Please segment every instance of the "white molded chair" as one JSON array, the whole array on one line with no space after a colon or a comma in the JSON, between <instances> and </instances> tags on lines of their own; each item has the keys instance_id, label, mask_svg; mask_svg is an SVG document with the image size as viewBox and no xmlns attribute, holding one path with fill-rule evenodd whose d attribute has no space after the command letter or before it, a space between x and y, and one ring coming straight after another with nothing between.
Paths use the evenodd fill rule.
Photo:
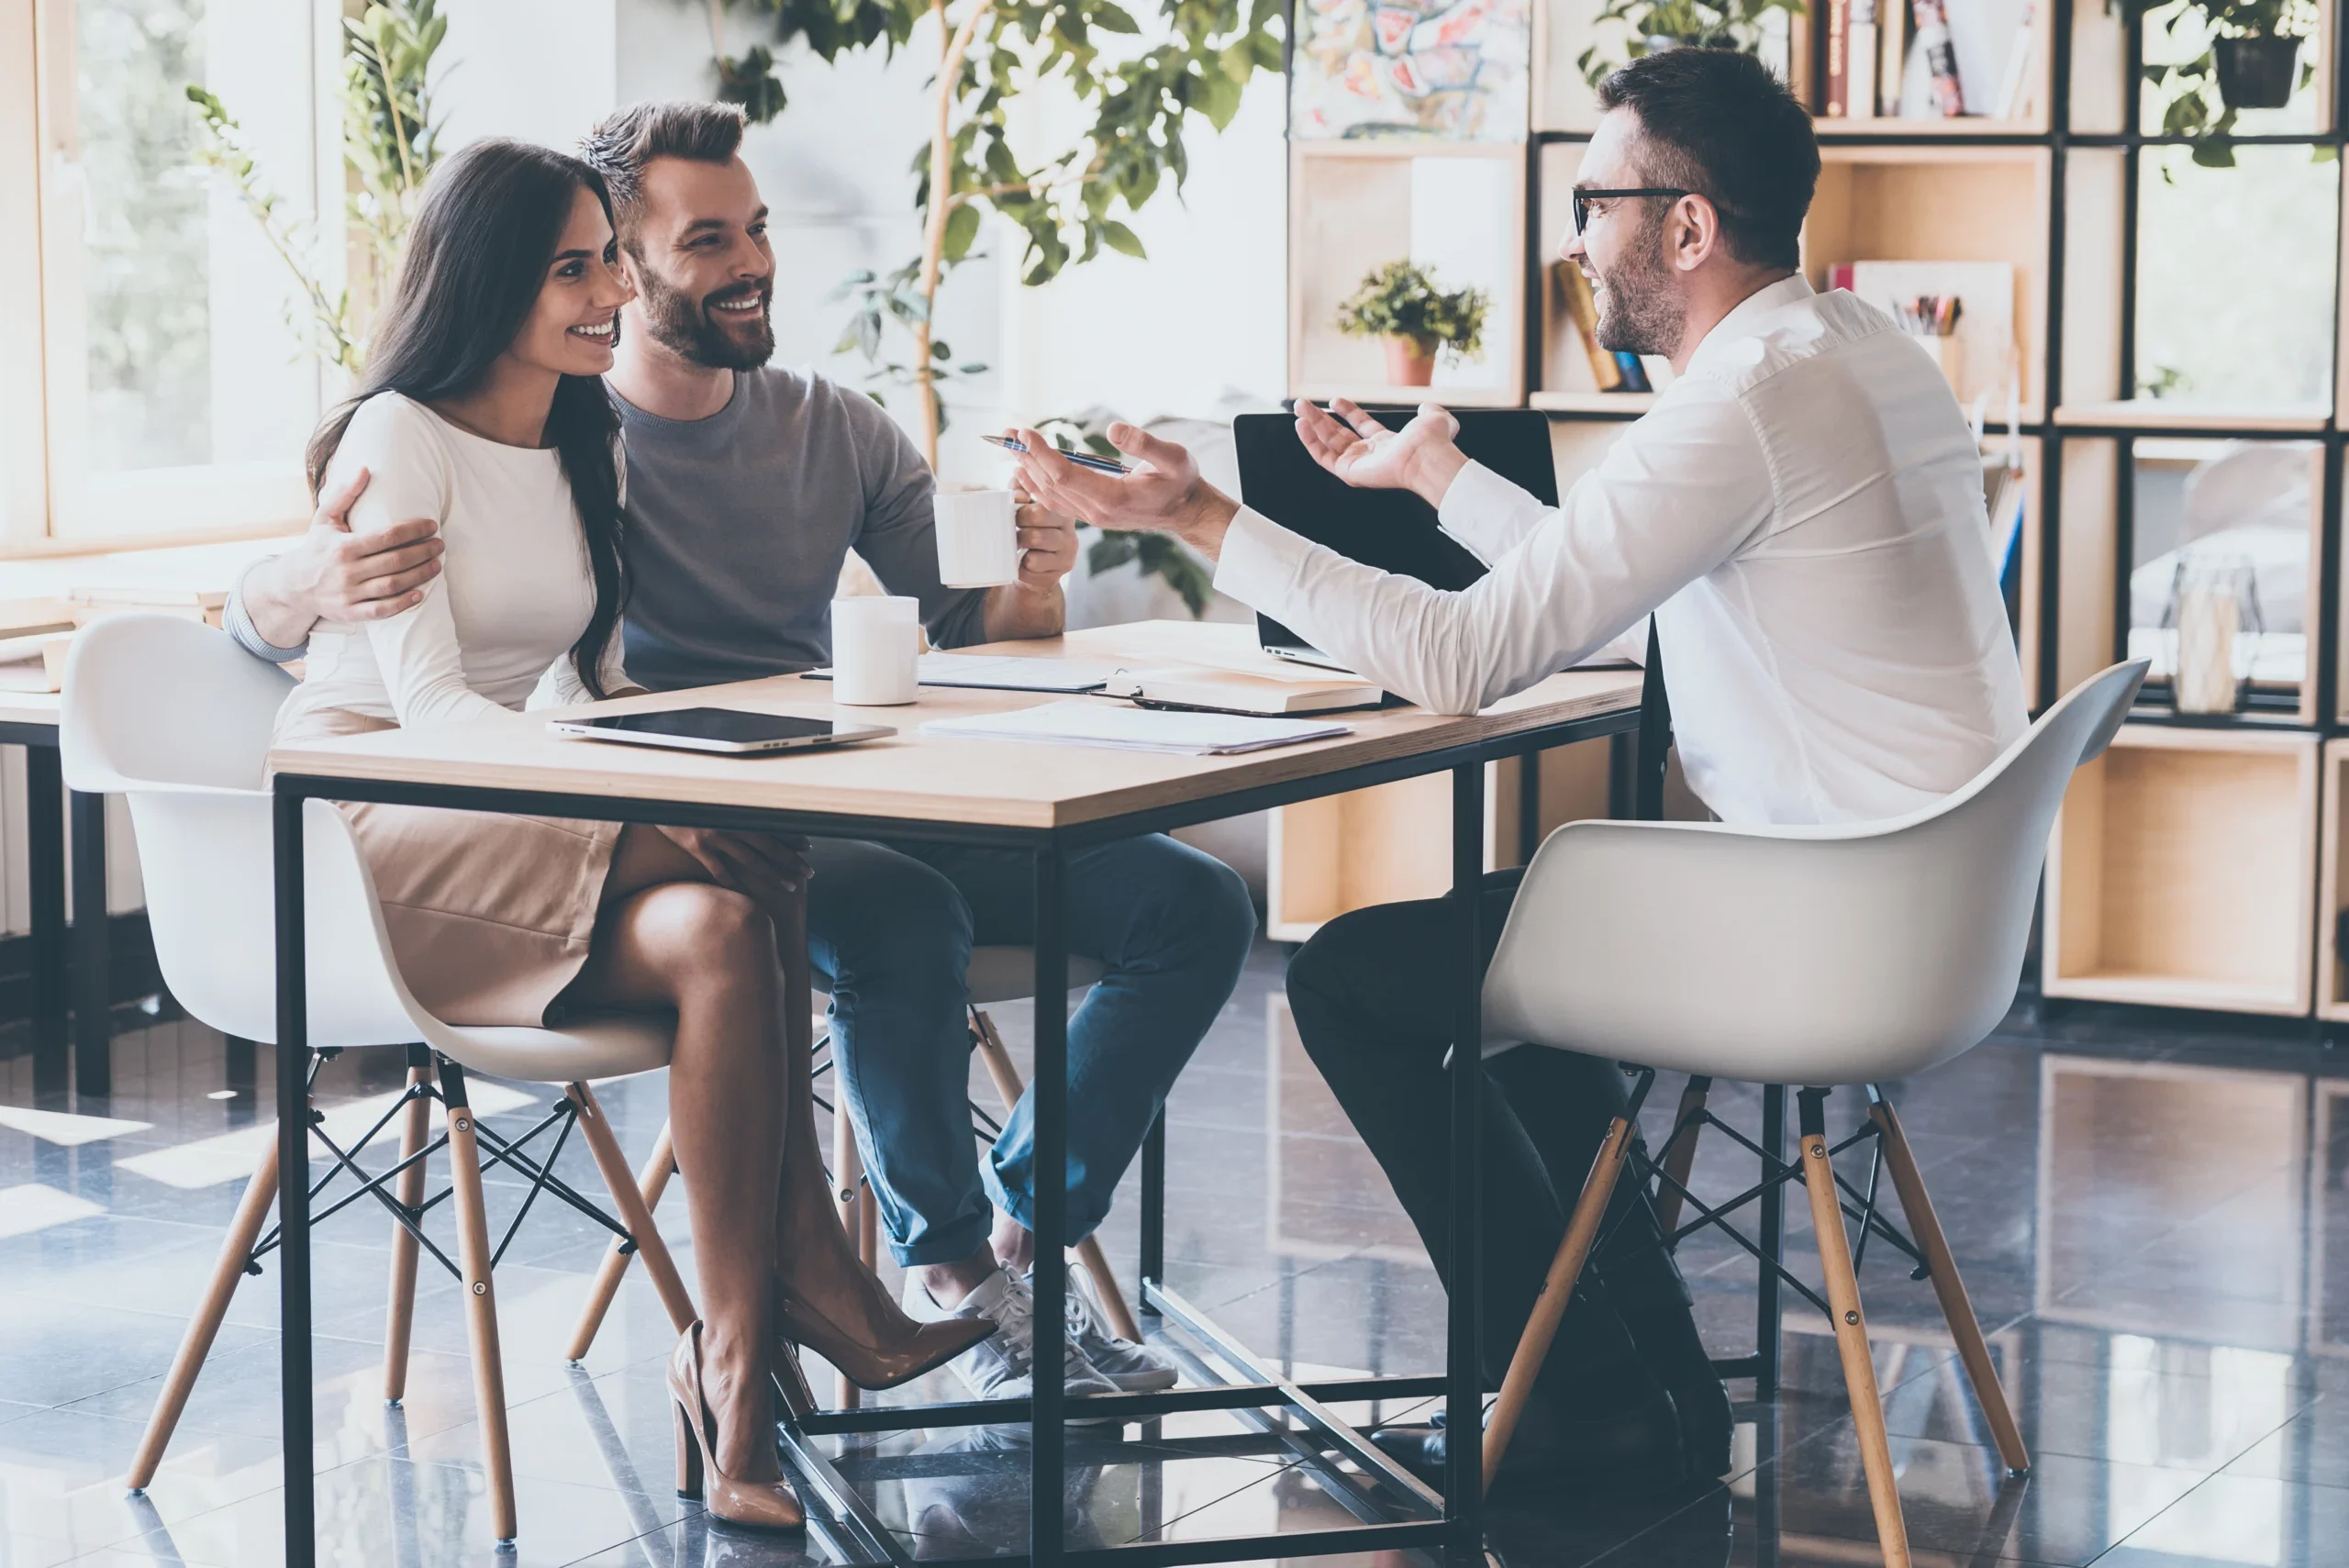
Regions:
<instances>
[{"instance_id":1,"label":"white molded chair","mask_svg":"<svg viewBox=\"0 0 2349 1568\"><path fill-rule=\"evenodd\" d=\"M224 633L176 617L124 615L90 626L72 643L63 684L62 768L75 790L127 795L136 831L155 951L167 987L187 1013L228 1035L271 1043L276 1039L272 807L263 775L274 715L293 684L284 673L248 656ZM499 1540L512 1540L517 1528L479 1147L486 1136L496 1159L544 1174L518 1147L475 1126L463 1092L465 1070L560 1084L613 1198L680 1332L697 1315L587 1082L664 1068L673 1046L665 1018L613 1016L556 1029L453 1027L423 1010L399 978L367 865L344 817L329 802L310 800L305 808L309 1044L314 1051L405 1046L411 1063L403 1120L386 1340L386 1399L397 1403L404 1391L417 1254L411 1221L422 1201L431 1099L444 1101L462 1278L470 1292L468 1328L493 1523ZM151 1480L266 1220L281 1178L273 1138L239 1207L212 1281L187 1330L128 1477L133 1492Z\"/></svg>"},{"instance_id":2,"label":"white molded chair","mask_svg":"<svg viewBox=\"0 0 2349 1568\"><path fill-rule=\"evenodd\" d=\"M2143 661L2110 667L2072 691L1976 779L1943 801L1902 818L1849 827L1756 828L1691 823L1589 821L1554 831L1531 861L1486 975L1483 1008L1486 1053L1530 1045L1575 1051L1633 1066L1800 1087L1800 1164L1819 1242L1832 1320L1885 1561L1899 1568L1911 1562L1846 1233L1824 1135L1822 1102L1833 1085L1870 1085L1870 1120L1970 1380L2009 1471L2023 1473L2030 1462L1898 1120L1873 1085L1937 1066L1980 1043L2006 1014L2016 991L2050 832L2074 769L2104 751L2147 672ZM1489 1486L1595 1239L1634 1137L1630 1119L1619 1117L1604 1139L1485 1433L1484 1477Z\"/></svg>"}]
</instances>

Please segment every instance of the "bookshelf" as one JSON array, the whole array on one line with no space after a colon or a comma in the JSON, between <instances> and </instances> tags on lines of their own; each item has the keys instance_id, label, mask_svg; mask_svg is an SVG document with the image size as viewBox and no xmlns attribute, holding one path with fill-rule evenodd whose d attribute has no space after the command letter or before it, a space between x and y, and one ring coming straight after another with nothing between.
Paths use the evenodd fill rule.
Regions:
<instances>
[{"instance_id":1,"label":"bookshelf","mask_svg":"<svg viewBox=\"0 0 2349 1568\"><path fill-rule=\"evenodd\" d=\"M2349 261L2349 139L2337 111L2349 58L2332 0L2321 0L2313 79L2285 109L2245 114L2236 171L2193 168L2163 183L2183 139L2166 136L2141 67L2163 48L2158 24L2097 0L2045 0L2032 8L2031 91L2020 116L1942 120L1818 118L1823 176L1803 238L1803 272L1819 287L1839 262L1913 261L1999 262L2010 266L2025 496L2016 636L2034 712L2129 651L2139 607L2164 562L2184 477L2227 451L2255 450L2306 474L2305 534L2272 539L2258 578L2263 605L2291 603L2299 630L2264 639L2249 703L2218 718L2176 714L2165 682L2154 682L2108 755L2076 781L2048 864L2042 986L2053 997L2349 1021L2349 965L2332 952L2333 911L2349 906L2349 668L2340 541L2349 372L2349 320L2334 303ZM1567 195L1598 110L1576 59L1593 40L1599 0L1535 0L1524 143L1377 142L1352 156L1396 162L1473 155L1517 169L1497 232L1516 248L1488 271L1516 278L1519 331L1514 398L1489 402L1549 413L1562 489L1596 464L1654 396L1600 391L1549 279L1567 223ZM2154 246L2206 249L2215 277L2262 264L2242 241L2162 217L2180 187L2288 163L2293 169L2292 235L2313 228L2329 287L2291 347L2326 360L2320 384L2150 396L2149 312L2168 308L2140 286ZM1329 144L1293 143L1291 208L1313 207L1330 246L1291 249L1293 312L1313 289L1297 274L1332 270L1331 249L1368 266L1364 240L1319 215L1329 182L1313 166ZM1380 391L1341 383L1375 363L1298 352L1322 328L1292 316L1291 391ZM1773 42L1799 96L1819 106L1822 43L1798 17ZM2003 443L2001 399L1991 400L1989 446ZM1409 830L1440 839L1440 810Z\"/></svg>"}]
</instances>

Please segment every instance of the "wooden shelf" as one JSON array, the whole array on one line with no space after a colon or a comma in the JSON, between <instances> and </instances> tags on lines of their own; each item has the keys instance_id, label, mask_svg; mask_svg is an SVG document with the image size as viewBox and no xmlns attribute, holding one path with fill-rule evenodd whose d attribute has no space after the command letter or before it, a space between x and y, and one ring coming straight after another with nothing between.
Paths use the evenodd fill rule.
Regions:
<instances>
[{"instance_id":1,"label":"wooden shelf","mask_svg":"<svg viewBox=\"0 0 2349 1568\"><path fill-rule=\"evenodd\" d=\"M1322 383L1293 386L1290 396L1326 404L1332 397L1344 396L1360 405L1415 408L1421 403L1433 401L1451 407L1524 407L1522 400L1509 395L1508 389L1436 385L1414 386L1341 383Z\"/></svg>"},{"instance_id":2,"label":"wooden shelf","mask_svg":"<svg viewBox=\"0 0 2349 1568\"><path fill-rule=\"evenodd\" d=\"M1467 406L1523 406L1525 378L1523 360L1525 150L1521 144L1397 142L1293 142L1289 212L1287 384L1292 395L1322 398L1339 393L1363 400L1415 404L1429 399ZM1439 366L1431 388L1400 388L1386 384L1383 346L1374 339L1344 337L1336 328L1337 307L1376 265L1408 257L1432 268L1444 287L1480 286L1489 296L1482 361Z\"/></svg>"},{"instance_id":3,"label":"wooden shelf","mask_svg":"<svg viewBox=\"0 0 2349 1568\"><path fill-rule=\"evenodd\" d=\"M1864 119L1814 117L1814 132L1821 141L1874 137L1926 137L1955 143L1970 139L2007 139L2044 136L2049 129L2043 116L2011 121L1974 115L1943 118L1878 117Z\"/></svg>"},{"instance_id":4,"label":"wooden shelf","mask_svg":"<svg viewBox=\"0 0 2349 1568\"><path fill-rule=\"evenodd\" d=\"M2307 1014L2313 983L2308 891L2315 880L2319 751L2315 735L2125 725L2105 754L2075 773L2050 844L2044 922L2043 992L2049 996L2284 1015Z\"/></svg>"},{"instance_id":5,"label":"wooden shelf","mask_svg":"<svg viewBox=\"0 0 2349 1568\"><path fill-rule=\"evenodd\" d=\"M1802 239L1803 270L1815 287L1824 288L1831 266L1867 261L1999 261L2014 268L2013 348L2022 373L2021 416L2028 424L2040 422L2043 406L2042 383L2047 327L2046 264L2053 164L2048 148L2032 146L1984 146L1955 139L1931 146L1869 146L1831 141L1821 146L1822 172Z\"/></svg>"},{"instance_id":6,"label":"wooden shelf","mask_svg":"<svg viewBox=\"0 0 2349 1568\"><path fill-rule=\"evenodd\" d=\"M1653 406L1657 394L1537 390L1529 393L1528 403L1533 408L1553 413L1578 414L1635 415L1643 413Z\"/></svg>"},{"instance_id":7,"label":"wooden shelf","mask_svg":"<svg viewBox=\"0 0 2349 1568\"><path fill-rule=\"evenodd\" d=\"M2257 406L2231 404L2199 404L2186 400L2138 398L2094 402L2072 402L2057 406L2054 421L2060 426L2154 431L2182 430L2234 433L2321 433L2330 422L2332 410L2318 403L2281 403Z\"/></svg>"}]
</instances>

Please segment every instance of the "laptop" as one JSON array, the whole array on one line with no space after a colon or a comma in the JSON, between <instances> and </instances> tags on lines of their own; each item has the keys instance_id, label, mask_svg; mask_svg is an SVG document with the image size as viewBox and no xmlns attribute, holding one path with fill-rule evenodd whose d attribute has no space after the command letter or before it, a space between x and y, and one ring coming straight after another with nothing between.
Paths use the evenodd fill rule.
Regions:
<instances>
[{"instance_id":1,"label":"laptop","mask_svg":"<svg viewBox=\"0 0 2349 1568\"><path fill-rule=\"evenodd\" d=\"M1372 567L1414 577L1447 592L1465 589L1484 575L1486 565L1439 528L1435 509L1406 490L1355 489L1320 467L1297 438L1292 415L1242 413L1234 419L1236 452L1243 504L1291 530ZM1546 506L1557 505L1558 491L1547 415L1538 410L1457 410L1459 448L1469 457L1527 490ZM1294 662L1336 670L1346 668L1268 616L1258 616L1259 642L1265 651Z\"/></svg>"}]
</instances>

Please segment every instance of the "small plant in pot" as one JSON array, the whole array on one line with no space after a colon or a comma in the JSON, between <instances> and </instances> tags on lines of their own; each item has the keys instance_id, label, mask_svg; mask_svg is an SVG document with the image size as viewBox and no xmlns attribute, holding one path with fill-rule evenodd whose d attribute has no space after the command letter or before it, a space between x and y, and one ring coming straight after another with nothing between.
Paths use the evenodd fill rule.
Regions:
<instances>
[{"instance_id":1,"label":"small plant in pot","mask_svg":"<svg viewBox=\"0 0 2349 1568\"><path fill-rule=\"evenodd\" d=\"M1728 49L1751 54L1760 52L1765 15L1775 9L1793 17L1807 15L1804 0L1607 0L1594 18L1597 31L1621 30L1626 36L1620 56L1594 43L1578 56L1577 66L1593 89L1629 60L1681 47Z\"/></svg>"},{"instance_id":2,"label":"small plant in pot","mask_svg":"<svg viewBox=\"0 0 2349 1568\"><path fill-rule=\"evenodd\" d=\"M1336 324L1344 335L1379 337L1385 343L1387 384L1401 386L1429 386L1439 353L1456 361L1478 358L1482 350L1482 333L1491 301L1485 291L1471 286L1445 293L1431 271L1407 259L1387 262L1366 274L1357 291L1339 306Z\"/></svg>"},{"instance_id":3,"label":"small plant in pot","mask_svg":"<svg viewBox=\"0 0 2349 1568\"><path fill-rule=\"evenodd\" d=\"M2146 62L2142 75L2165 99L2162 108L2163 134L2193 138L2192 161L2206 167L2233 167L2234 160L2230 141L2242 111L2286 107L2295 91L2313 78L2315 64L2301 59L2304 45L2316 30L2318 18L2313 0L2188 0L2188 4L2156 6L2139 0L2132 6L2141 17L2174 38L2189 17L2197 17L2205 46L2199 54L2181 61Z\"/></svg>"}]
</instances>

